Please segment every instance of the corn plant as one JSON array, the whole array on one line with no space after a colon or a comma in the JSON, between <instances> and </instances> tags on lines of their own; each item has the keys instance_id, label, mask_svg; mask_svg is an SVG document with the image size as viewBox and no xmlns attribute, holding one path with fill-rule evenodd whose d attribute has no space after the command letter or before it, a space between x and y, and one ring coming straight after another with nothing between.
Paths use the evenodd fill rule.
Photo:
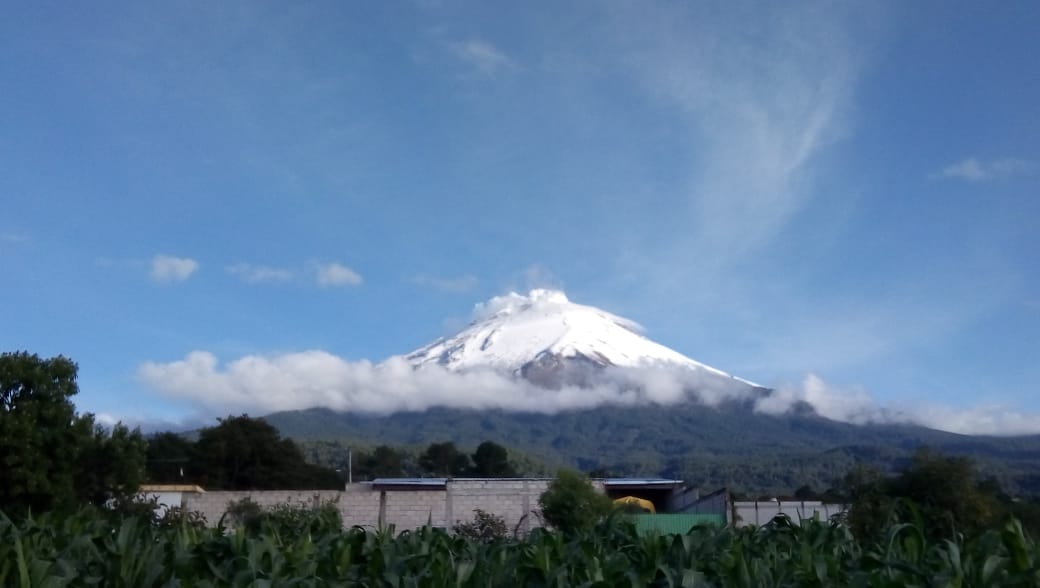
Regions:
<instances>
[{"instance_id":1,"label":"corn plant","mask_svg":"<svg viewBox=\"0 0 1040 588\"><path fill-rule=\"evenodd\" d=\"M263 520L257 528L202 528L186 518L174 526L139 517L116 519L89 509L70 516L44 515L13 522L0 514L0 586L29 587L96 586L174 586L197 587L224 586L314 587L351 585L377 587L612 586L728 587L833 586L871 587L934 586L969 587L1040 586L1040 548L1016 520L970 536L960 535L940 541L930 540L918 521L893 521L877 540L861 544L842 523L813 520L795 522L783 516L760 528L695 527L685 534L639 534L632 523L618 518L593 528L564 533L537 529L526 537L469 538L428 526L408 531L329 528L324 525L285 525L277 519Z\"/></svg>"}]
</instances>

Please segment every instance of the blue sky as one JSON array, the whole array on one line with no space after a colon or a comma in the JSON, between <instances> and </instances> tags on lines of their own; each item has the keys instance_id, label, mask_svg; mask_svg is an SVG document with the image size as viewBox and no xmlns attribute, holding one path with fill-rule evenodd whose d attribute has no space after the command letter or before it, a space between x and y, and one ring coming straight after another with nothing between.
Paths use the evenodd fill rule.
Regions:
<instances>
[{"instance_id":1,"label":"blue sky","mask_svg":"<svg viewBox=\"0 0 1040 588\"><path fill-rule=\"evenodd\" d=\"M702 2L524 3L513 6L431 1L376 3L93 3L81 6L42 2L9 6L0 24L0 263L5 278L0 348L71 357L80 364L79 409L136 421L181 421L260 406L196 402L143 376L143 366L181 363L194 351L213 355L222 367L242 358L278 359L313 350L346 363L375 362L412 350L467 323L475 302L540 285L564 289L570 298L636 320L650 337L700 361L803 397L815 394L919 414L930 425L971 432L1040 432L1040 107L1040 70L1035 63L1040 7L1037 3L778 3Z\"/></svg>"}]
</instances>

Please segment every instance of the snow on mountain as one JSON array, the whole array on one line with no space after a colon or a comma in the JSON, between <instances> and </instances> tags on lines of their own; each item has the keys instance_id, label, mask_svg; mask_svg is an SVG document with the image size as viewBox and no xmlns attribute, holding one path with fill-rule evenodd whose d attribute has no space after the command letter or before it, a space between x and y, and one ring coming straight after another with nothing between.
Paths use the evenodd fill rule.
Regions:
<instances>
[{"instance_id":1,"label":"snow on mountain","mask_svg":"<svg viewBox=\"0 0 1040 588\"><path fill-rule=\"evenodd\" d=\"M438 340L404 357L416 368L435 364L454 372L488 368L525 378L539 384L553 386L562 383L580 383L584 374L597 368L616 367L623 368L680 367L755 386L710 366L700 363L643 336L637 323L593 307L570 302L563 292L535 288L527 296L514 293L494 298L476 307L477 319L468 327L456 335Z\"/></svg>"}]
</instances>

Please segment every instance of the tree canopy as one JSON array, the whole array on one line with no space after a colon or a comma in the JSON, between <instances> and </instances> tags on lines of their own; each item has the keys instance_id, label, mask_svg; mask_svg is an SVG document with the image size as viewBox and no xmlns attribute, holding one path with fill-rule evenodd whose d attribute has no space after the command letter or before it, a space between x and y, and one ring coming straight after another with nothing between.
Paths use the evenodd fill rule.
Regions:
<instances>
[{"instance_id":1,"label":"tree canopy","mask_svg":"<svg viewBox=\"0 0 1040 588\"><path fill-rule=\"evenodd\" d=\"M419 465L425 471L432 474L449 477L465 475L470 468L470 461L468 456L457 448L453 442L443 442L441 443L433 443L419 456Z\"/></svg>"},{"instance_id":2,"label":"tree canopy","mask_svg":"<svg viewBox=\"0 0 1040 588\"><path fill-rule=\"evenodd\" d=\"M553 527L567 533L590 528L610 513L613 507L611 500L604 494L596 490L589 479L579 472L564 469L559 471L555 479L551 481L546 491L540 496L539 501L542 517Z\"/></svg>"},{"instance_id":3,"label":"tree canopy","mask_svg":"<svg viewBox=\"0 0 1040 588\"><path fill-rule=\"evenodd\" d=\"M0 477L0 508L15 518L29 512L70 509L85 503L101 506L112 500L120 501L136 493L144 474L146 444L139 432L118 423L109 430L95 423L93 414L77 414L71 398L78 393L77 364L62 356L46 359L24 352L0 353L0 465L4 474Z\"/></svg>"},{"instance_id":4,"label":"tree canopy","mask_svg":"<svg viewBox=\"0 0 1040 588\"><path fill-rule=\"evenodd\" d=\"M517 473L508 460L508 453L505 447L491 441L484 441L477 448L472 457L473 466L471 470L471 475L482 477L516 477Z\"/></svg>"},{"instance_id":5,"label":"tree canopy","mask_svg":"<svg viewBox=\"0 0 1040 588\"><path fill-rule=\"evenodd\" d=\"M933 537L944 538L963 531L976 531L993 525L1004 513L998 496L999 486L990 481L979 481L973 461L966 457L942 455L924 447L915 453L909 464L896 476L886 477L869 468L855 468L845 476L843 485L851 504L848 516L850 526L858 536L869 537L885 527L893 516L918 516L925 522L925 527Z\"/></svg>"},{"instance_id":6,"label":"tree canopy","mask_svg":"<svg viewBox=\"0 0 1040 588\"><path fill-rule=\"evenodd\" d=\"M342 487L343 480L335 470L307 463L299 447L290 439L282 438L277 429L262 419L241 415L218 419L219 425L202 429L197 441L193 444L173 433L161 433L149 439L149 479L156 482L189 481L210 489L238 490L261 489L334 489Z\"/></svg>"},{"instance_id":7,"label":"tree canopy","mask_svg":"<svg viewBox=\"0 0 1040 588\"><path fill-rule=\"evenodd\" d=\"M379 445L370 455L364 455L360 461L362 465L364 473L371 478L386 477L395 477L402 476L404 469L403 458L400 452L386 445Z\"/></svg>"},{"instance_id":8,"label":"tree canopy","mask_svg":"<svg viewBox=\"0 0 1040 588\"><path fill-rule=\"evenodd\" d=\"M148 440L147 461L148 480L153 483L163 484L186 483L193 474L192 470L195 447L194 443L178 433L166 431L150 436Z\"/></svg>"}]
</instances>

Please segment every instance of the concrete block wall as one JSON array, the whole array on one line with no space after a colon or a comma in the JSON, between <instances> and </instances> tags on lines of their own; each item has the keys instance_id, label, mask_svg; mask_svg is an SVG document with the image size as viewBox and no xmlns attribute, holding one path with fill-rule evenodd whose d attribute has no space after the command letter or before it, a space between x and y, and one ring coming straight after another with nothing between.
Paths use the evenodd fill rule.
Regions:
<instances>
[{"instance_id":1,"label":"concrete block wall","mask_svg":"<svg viewBox=\"0 0 1040 588\"><path fill-rule=\"evenodd\" d=\"M343 522L345 527L359 526L374 529L379 527L380 509L380 492L373 490L370 484L352 484L347 486L345 491L341 493L341 498L339 506Z\"/></svg>"},{"instance_id":2,"label":"concrete block wall","mask_svg":"<svg viewBox=\"0 0 1040 588\"><path fill-rule=\"evenodd\" d=\"M379 498L385 502L384 515L384 523L388 525L393 524L397 530L413 529L424 526L428 523L435 527L449 527L446 516L446 490L418 490L378 491L373 493L386 495Z\"/></svg>"},{"instance_id":3,"label":"concrete block wall","mask_svg":"<svg viewBox=\"0 0 1040 588\"><path fill-rule=\"evenodd\" d=\"M229 504L248 498L252 500L262 507L268 509L280 504L317 506L328 501L340 501L340 509L342 510L342 492L325 490L307 490L303 491L217 491L198 493L185 493L183 501L184 509L201 513L210 525L216 525L221 518L226 512Z\"/></svg>"},{"instance_id":4,"label":"concrete block wall","mask_svg":"<svg viewBox=\"0 0 1040 588\"><path fill-rule=\"evenodd\" d=\"M501 517L510 531L517 529L525 533L542 524L537 514L539 497L548 487L550 479L452 479L441 489L407 489L381 490L368 483L349 484L343 491L219 491L184 494L184 508L203 514L210 525L216 525L227 510L230 503L249 498L265 509L281 504L316 506L332 500L337 504L345 527L361 526L369 529L393 524L398 531L421 527L429 523L436 527L449 528L458 523L473 521L476 508ZM602 483L593 482L597 489L603 491Z\"/></svg>"},{"instance_id":5,"label":"concrete block wall","mask_svg":"<svg viewBox=\"0 0 1040 588\"><path fill-rule=\"evenodd\" d=\"M533 479L529 480L523 479L510 480L506 479L480 480L457 479L449 481L447 491L449 500L451 524L473 521L475 510L479 509L502 518L510 531L516 529L525 532L542 524L536 513L538 506L538 499L548 486L549 480Z\"/></svg>"}]
</instances>

